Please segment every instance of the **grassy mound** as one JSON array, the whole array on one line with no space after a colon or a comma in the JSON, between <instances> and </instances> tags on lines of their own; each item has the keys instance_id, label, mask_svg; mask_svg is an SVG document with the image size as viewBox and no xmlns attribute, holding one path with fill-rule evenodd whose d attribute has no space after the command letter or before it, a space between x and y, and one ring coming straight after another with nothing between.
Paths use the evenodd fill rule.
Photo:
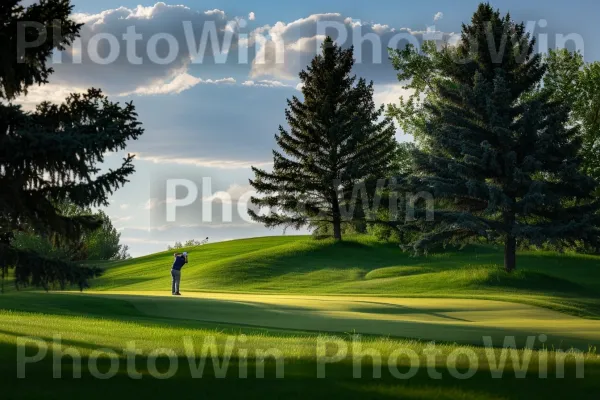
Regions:
<instances>
[{"instance_id":1,"label":"grassy mound","mask_svg":"<svg viewBox=\"0 0 600 400\"><path fill-rule=\"evenodd\" d=\"M407 297L478 297L527 303L589 317L600 317L600 257L575 254L561 254L550 252L523 252L518 255L518 271L510 275L502 270L502 252L490 246L476 246L423 257L414 257L401 251L396 245L381 243L367 237L353 237L343 242L328 240L319 241L303 236L281 236L230 241L186 249L190 254L190 263L184 268L182 291L219 291L313 294L344 294ZM104 276L93 282L93 290L146 291L169 290L172 253L165 252L109 265Z\"/></svg>"}]
</instances>

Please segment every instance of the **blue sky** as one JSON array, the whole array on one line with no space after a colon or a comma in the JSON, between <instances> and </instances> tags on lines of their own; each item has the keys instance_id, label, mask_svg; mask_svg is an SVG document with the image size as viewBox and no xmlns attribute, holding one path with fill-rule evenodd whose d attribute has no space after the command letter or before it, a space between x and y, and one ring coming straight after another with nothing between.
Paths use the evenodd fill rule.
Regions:
<instances>
[{"instance_id":1,"label":"blue sky","mask_svg":"<svg viewBox=\"0 0 600 400\"><path fill-rule=\"evenodd\" d=\"M212 179L211 195L217 192L233 204L249 190L248 179L252 177L251 165L268 168L278 126L285 123L284 114L286 99L300 95L297 74L315 54L318 42L317 27L327 21L343 26L351 37L343 45L353 44L363 51L364 56L355 73L375 81L376 101L381 104L396 102L405 93L385 57L385 45L381 49L383 64L374 63L372 47L357 46L352 35L357 33L379 37L384 44L399 34L408 34L420 40L429 32L444 40L451 40L452 34L460 32L461 23L468 22L479 1L459 1L435 0L416 1L382 0L376 2L307 0L294 2L213 0L207 1L178 0L171 2L116 0L74 0L76 18L86 24L82 32L83 51L69 50L55 66L56 72L47 88L34 89L28 97L20 100L26 108L42 100L60 101L67 93L100 86L115 101L134 101L146 131L142 138L128 146L128 151L138 154L135 174L128 185L115 194L106 210L122 233L123 242L130 246L132 255L137 256L165 249L171 242L208 237L213 241L254 236L283 234L282 229L268 230L236 214L231 222L221 221L221 202L214 202L212 223L201 220L198 205L182 209L174 223L165 221L165 208L173 203L164 192L166 179L186 179L198 182L207 177ZM491 3L505 12L509 10L516 21L533 21L534 34L542 39L547 36L550 48L556 45L556 34L575 34L581 41L587 61L600 60L599 30L596 19L600 13L600 3L592 0L554 1L497 0ZM182 23L189 21L197 34L209 23L215 24L221 37L231 26L233 38L226 62L220 65L209 55L201 63L192 61ZM150 37L157 34L170 34L180 47L171 62L159 65L148 60L146 47ZM95 36L109 34L119 39L120 50L113 62L103 65L92 62L86 50ZM131 25L144 36L135 49L143 61L139 65L130 63L120 39ZM283 39L285 60L280 64L273 62L274 39L278 37ZM107 156L105 168L117 165L123 154ZM247 48L249 63L239 63L239 48ZM103 57L110 55L107 48L99 44L97 53ZM168 50L158 45L157 54L166 58ZM73 57L82 53L82 63L73 62ZM398 140L409 140L398 130ZM200 194L207 202L215 196ZM266 63L256 63L264 54Z\"/></svg>"}]
</instances>

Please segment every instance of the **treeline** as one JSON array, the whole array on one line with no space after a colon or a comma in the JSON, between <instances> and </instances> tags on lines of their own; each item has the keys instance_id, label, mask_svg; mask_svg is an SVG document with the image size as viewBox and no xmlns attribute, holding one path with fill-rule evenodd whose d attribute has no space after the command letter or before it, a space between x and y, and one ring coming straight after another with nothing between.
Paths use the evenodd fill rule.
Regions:
<instances>
[{"instance_id":1,"label":"treeline","mask_svg":"<svg viewBox=\"0 0 600 400\"><path fill-rule=\"evenodd\" d=\"M177 241L171 246L172 245L167 246L167 250L171 251L173 250L177 250L185 248L189 248L201 246L207 244L209 240L208 236L207 238L206 238L202 240L191 239L184 242Z\"/></svg>"},{"instance_id":2,"label":"treeline","mask_svg":"<svg viewBox=\"0 0 600 400\"><path fill-rule=\"evenodd\" d=\"M558 49L546 56L534 52L535 41L525 32L525 26L487 4L480 4L469 24L463 25L461 38L455 45L424 42L420 50L413 47L391 50L390 56L399 78L412 95L393 106L377 108L373 101L373 84L352 75L353 49L342 49L327 37L320 53L301 75L303 99L292 97L285 112L288 126L279 128L272 172L254 167L255 178L249 181L259 194L253 200L252 218L269 226L312 226L317 235L329 235L340 241L345 232L370 232L380 237L399 241L406 248L419 253L441 246L484 241L503 244L506 272L516 269L516 251L519 246L547 246L558 249L573 248L596 251L600 248L599 177L598 149L600 137L600 63L585 64L581 55ZM415 140L410 144L397 144L393 119Z\"/></svg>"}]
</instances>

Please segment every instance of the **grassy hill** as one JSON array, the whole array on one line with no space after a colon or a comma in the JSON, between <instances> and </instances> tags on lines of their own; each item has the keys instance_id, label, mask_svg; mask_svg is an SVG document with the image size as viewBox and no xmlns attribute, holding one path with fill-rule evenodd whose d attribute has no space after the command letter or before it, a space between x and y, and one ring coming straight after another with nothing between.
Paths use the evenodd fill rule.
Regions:
<instances>
[{"instance_id":1,"label":"grassy hill","mask_svg":"<svg viewBox=\"0 0 600 400\"><path fill-rule=\"evenodd\" d=\"M461 250L453 250L416 258L401 251L396 245L377 242L370 237L358 236L339 243L329 240L318 241L306 236L280 236L230 241L186 249L190 254L190 263L184 268L182 291L201 291L318 294L345 294L374 296L479 298L513 301L545 307L589 318L600 318L600 257L576 254L562 254L538 251L522 252L518 254L518 271L507 275L502 269L502 253L492 246L474 246ZM103 276L93 282L93 290L106 291L169 291L170 285L171 251L109 265Z\"/></svg>"},{"instance_id":2,"label":"grassy hill","mask_svg":"<svg viewBox=\"0 0 600 400\"><path fill-rule=\"evenodd\" d=\"M520 252L518 272L508 275L501 270L502 253L493 247L479 246L416 258L401 252L397 246L379 243L367 237L353 237L342 243L297 236L286 236L230 241L190 249L190 262L183 271L183 298L170 296L171 251L126 261L104 264L105 274L93 282L91 291L54 293L12 291L0 297L0 374L6 378L2 397L23 399L81 397L91 399L177 396L183 398L209 397L263 399L298 398L465 399L558 398L596 398L600 373L600 359L596 350L600 342L600 321L568 316L562 312L600 319L600 257L542 252ZM27 380L15 379L19 340L31 337L48 345L47 358L27 365ZM333 353L339 346L347 348L347 354L327 367L327 379L315 379L319 365L317 351L322 335L334 335L339 342L326 348ZM360 368L363 378L356 380L354 334L364 335L361 343L381 355L384 366L381 377L373 377L376 363L368 356ZM450 367L450 355L465 349L473 353L479 365L471 379L456 378L456 370ZM105 357L96 360L99 349L113 349L117 354L115 376L103 384L103 390L89 390L98 384L88 366L94 358L102 372L112 369L112 361ZM501 346L505 337L514 337L519 350L512 352L501 380L493 377L505 349L483 349L482 337L491 337L495 346ZM192 373L191 363L198 365L200 350L210 339L215 341L220 359L208 359L201 379ZM83 378L72 379L72 360L67 356L57 361L51 356L63 345L82 356ZM440 352L436 365L444 379L432 380L429 375L427 348L432 340ZM576 379L576 359L562 357L571 346L584 351L585 379ZM129 378L129 358L124 349L133 342L140 353L133 363L143 376L140 381ZM279 350L285 370L285 379L276 379L279 364L270 358L264 361L257 355L267 349ZM400 380L391 365L405 373L416 364L398 354L399 350L413 351L418 359L414 377ZM153 378L150 359L157 370L168 371L174 362L179 366L171 380ZM222 363L231 338L236 342L225 367L226 378L217 377L217 364ZM531 356L525 379L515 377L520 360ZM454 361L458 370L464 372L473 366L462 356ZM172 350L174 359L150 356L159 348ZM535 351L522 350L528 337L536 338ZM197 353L190 357L184 339L190 339ZM65 375L60 379L53 379L58 364ZM248 378L239 379L242 367L248 367ZM33 342L25 353L36 354ZM565 378L558 376L564 362ZM548 378L540 378L543 369L548 371ZM263 368L265 379L256 377Z\"/></svg>"}]
</instances>

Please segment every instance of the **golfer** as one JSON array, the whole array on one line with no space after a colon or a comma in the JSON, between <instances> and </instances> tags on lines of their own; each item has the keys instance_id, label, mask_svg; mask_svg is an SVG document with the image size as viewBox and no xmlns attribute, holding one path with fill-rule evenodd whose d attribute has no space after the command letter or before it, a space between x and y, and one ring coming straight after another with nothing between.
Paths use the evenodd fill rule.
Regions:
<instances>
[{"instance_id":1,"label":"golfer","mask_svg":"<svg viewBox=\"0 0 600 400\"><path fill-rule=\"evenodd\" d=\"M179 291L180 287L181 275L181 270L188 261L188 255L186 251L182 253L174 253L174 261L172 267L171 273L172 277L172 295L179 296L181 295Z\"/></svg>"}]
</instances>

